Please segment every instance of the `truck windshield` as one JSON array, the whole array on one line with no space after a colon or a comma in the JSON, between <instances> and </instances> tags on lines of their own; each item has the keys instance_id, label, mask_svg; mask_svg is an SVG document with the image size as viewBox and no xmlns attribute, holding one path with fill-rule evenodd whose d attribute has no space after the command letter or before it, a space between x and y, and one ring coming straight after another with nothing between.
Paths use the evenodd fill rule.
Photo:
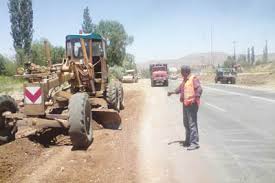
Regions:
<instances>
[{"instance_id":1,"label":"truck windshield","mask_svg":"<svg viewBox=\"0 0 275 183\"><path fill-rule=\"evenodd\" d=\"M153 72L158 71L166 71L166 67L153 67L152 70Z\"/></svg>"}]
</instances>

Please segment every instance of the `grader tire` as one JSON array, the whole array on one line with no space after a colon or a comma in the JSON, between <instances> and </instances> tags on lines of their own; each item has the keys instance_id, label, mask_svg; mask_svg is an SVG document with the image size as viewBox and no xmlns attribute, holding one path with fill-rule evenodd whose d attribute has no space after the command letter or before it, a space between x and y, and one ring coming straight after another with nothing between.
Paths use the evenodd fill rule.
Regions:
<instances>
[{"instance_id":1,"label":"grader tire","mask_svg":"<svg viewBox=\"0 0 275 183\"><path fill-rule=\"evenodd\" d=\"M13 129L16 127L11 126L7 126L7 124L5 124L5 117L2 116L4 112L10 111L11 113L15 113L18 111L18 107L17 104L13 98L7 95L3 95L1 96L0 97L0 144L6 143L10 141L15 140L15 136L16 130Z\"/></svg>"},{"instance_id":2,"label":"grader tire","mask_svg":"<svg viewBox=\"0 0 275 183\"><path fill-rule=\"evenodd\" d=\"M155 87L155 84L153 80L151 80L151 87Z\"/></svg>"},{"instance_id":3,"label":"grader tire","mask_svg":"<svg viewBox=\"0 0 275 183\"><path fill-rule=\"evenodd\" d=\"M125 108L124 103L124 92L122 84L119 82L117 85L118 92L118 96L120 103L120 110L123 110Z\"/></svg>"},{"instance_id":4,"label":"grader tire","mask_svg":"<svg viewBox=\"0 0 275 183\"><path fill-rule=\"evenodd\" d=\"M169 86L169 80L167 80L164 82L164 86Z\"/></svg>"},{"instance_id":5,"label":"grader tire","mask_svg":"<svg viewBox=\"0 0 275 183\"><path fill-rule=\"evenodd\" d=\"M111 109L115 109L116 111L120 111L120 102L118 92L118 87L116 83L109 83L106 90L106 99L108 103L108 107Z\"/></svg>"},{"instance_id":6,"label":"grader tire","mask_svg":"<svg viewBox=\"0 0 275 183\"><path fill-rule=\"evenodd\" d=\"M69 131L69 135L74 148L80 149L84 148L88 148L91 143L92 143L93 137L92 127L91 123L92 119L91 111L91 107L88 100L88 95L84 93L76 93L70 98L69 105L69 122L70 126Z\"/></svg>"}]
</instances>

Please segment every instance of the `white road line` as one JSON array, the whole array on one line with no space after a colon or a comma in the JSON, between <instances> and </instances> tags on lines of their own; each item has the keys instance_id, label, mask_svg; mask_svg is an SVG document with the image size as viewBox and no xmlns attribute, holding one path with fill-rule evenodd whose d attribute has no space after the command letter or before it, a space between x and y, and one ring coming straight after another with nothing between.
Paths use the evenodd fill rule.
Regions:
<instances>
[{"instance_id":1,"label":"white road line","mask_svg":"<svg viewBox=\"0 0 275 183\"><path fill-rule=\"evenodd\" d=\"M275 100L273 99L267 99L269 98L255 96L242 93L235 92L229 91L224 90L210 87L204 86L204 88L211 90L222 92L233 95L243 96L248 97L252 99L255 99L264 101L268 102L275 103Z\"/></svg>"},{"instance_id":2,"label":"white road line","mask_svg":"<svg viewBox=\"0 0 275 183\"><path fill-rule=\"evenodd\" d=\"M255 99L257 99L269 102L275 103L275 100L262 97L255 96L251 96L250 98Z\"/></svg>"},{"instance_id":3,"label":"white road line","mask_svg":"<svg viewBox=\"0 0 275 183\"><path fill-rule=\"evenodd\" d=\"M229 94L235 95L244 96L250 97L250 95L245 94L236 92L228 91L220 89L210 87L204 86L204 88L211 90L222 92Z\"/></svg>"},{"instance_id":4,"label":"white road line","mask_svg":"<svg viewBox=\"0 0 275 183\"><path fill-rule=\"evenodd\" d=\"M205 104L213 108L223 112L225 112L227 111L215 105L205 102L204 104Z\"/></svg>"},{"instance_id":5,"label":"white road line","mask_svg":"<svg viewBox=\"0 0 275 183\"><path fill-rule=\"evenodd\" d=\"M243 85L231 85L217 84L213 84L210 86L220 85L218 86L223 86L229 88L234 88L247 89L260 92L262 91L263 92L270 93L274 93L274 90L273 89L265 88L252 87Z\"/></svg>"}]
</instances>

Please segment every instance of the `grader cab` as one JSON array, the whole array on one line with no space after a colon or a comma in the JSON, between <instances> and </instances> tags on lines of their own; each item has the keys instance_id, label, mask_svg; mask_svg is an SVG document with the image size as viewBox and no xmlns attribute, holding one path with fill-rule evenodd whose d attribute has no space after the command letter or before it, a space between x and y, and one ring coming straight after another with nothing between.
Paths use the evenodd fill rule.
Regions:
<instances>
[{"instance_id":1,"label":"grader cab","mask_svg":"<svg viewBox=\"0 0 275 183\"><path fill-rule=\"evenodd\" d=\"M66 36L66 57L60 64L52 64L48 47L45 41L45 47L47 58L48 67L39 66L32 63L26 63L25 69L18 69L18 75L15 77L21 77L27 80L23 87L24 97L19 106L15 100L9 96L0 96L0 144L13 140L17 131L17 127L26 125L33 127L38 130L42 130L52 128L60 128L67 130L72 142L73 146L77 148L85 148L89 146L92 141L92 120L107 128L120 128L121 120L119 112L123 107L123 89L121 83L117 82L111 82L108 77L108 71L106 53L106 42L99 34L79 34L77 35L70 35Z\"/></svg>"}]
</instances>

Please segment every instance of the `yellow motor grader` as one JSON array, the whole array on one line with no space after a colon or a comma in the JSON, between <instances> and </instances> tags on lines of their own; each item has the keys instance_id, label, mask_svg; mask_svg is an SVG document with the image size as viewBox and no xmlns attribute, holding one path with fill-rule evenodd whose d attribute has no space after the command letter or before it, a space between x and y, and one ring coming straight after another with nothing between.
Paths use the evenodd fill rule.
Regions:
<instances>
[{"instance_id":1,"label":"yellow motor grader","mask_svg":"<svg viewBox=\"0 0 275 183\"><path fill-rule=\"evenodd\" d=\"M92 121L96 121L106 128L120 128L121 120L119 111L124 108L123 99L123 89L121 83L109 81L106 54L106 42L99 34L79 34L66 36L66 58L59 64L51 64L50 54L47 42L45 42L45 47L47 58L48 67L39 66L32 63L26 63L24 69L18 69L16 77L21 77L27 80L23 87L24 98L19 104L12 98L6 95L0 96L0 144L14 140L18 126L28 125L40 130L51 128L62 128L68 131L73 147L78 148L87 148L91 143L93 138Z\"/></svg>"}]
</instances>

